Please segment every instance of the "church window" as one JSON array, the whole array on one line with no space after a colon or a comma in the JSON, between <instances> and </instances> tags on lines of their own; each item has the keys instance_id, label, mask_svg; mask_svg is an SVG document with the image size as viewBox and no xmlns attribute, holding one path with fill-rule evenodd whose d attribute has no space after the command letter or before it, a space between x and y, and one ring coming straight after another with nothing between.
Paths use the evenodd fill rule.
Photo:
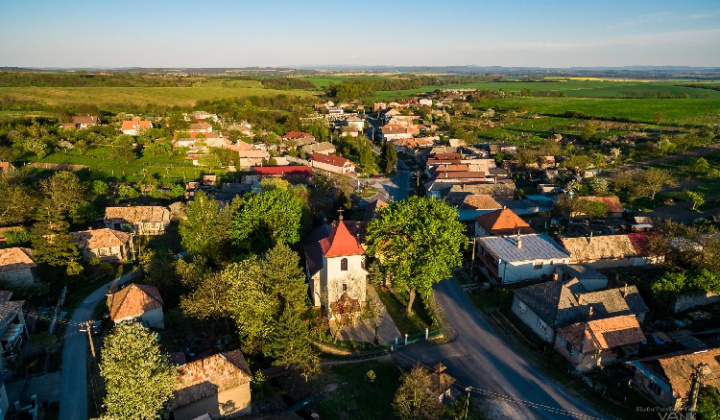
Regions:
<instances>
[{"instance_id":1,"label":"church window","mask_svg":"<svg viewBox=\"0 0 720 420\"><path fill-rule=\"evenodd\" d=\"M341 271L348 271L348 260L347 258L343 258L340 262L340 267Z\"/></svg>"}]
</instances>

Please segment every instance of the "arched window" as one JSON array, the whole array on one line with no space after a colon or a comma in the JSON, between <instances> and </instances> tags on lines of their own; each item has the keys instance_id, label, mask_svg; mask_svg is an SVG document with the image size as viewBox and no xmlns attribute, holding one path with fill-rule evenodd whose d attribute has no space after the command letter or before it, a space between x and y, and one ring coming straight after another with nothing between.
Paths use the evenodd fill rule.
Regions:
<instances>
[{"instance_id":1,"label":"arched window","mask_svg":"<svg viewBox=\"0 0 720 420\"><path fill-rule=\"evenodd\" d=\"M348 271L348 259L346 258L342 258L340 264L341 271Z\"/></svg>"}]
</instances>

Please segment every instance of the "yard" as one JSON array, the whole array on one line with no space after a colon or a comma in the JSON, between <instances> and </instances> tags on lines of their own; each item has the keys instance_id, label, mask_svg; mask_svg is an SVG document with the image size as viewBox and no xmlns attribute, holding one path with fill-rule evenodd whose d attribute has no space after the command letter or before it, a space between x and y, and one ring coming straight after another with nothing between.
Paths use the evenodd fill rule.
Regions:
<instances>
[{"instance_id":1,"label":"yard","mask_svg":"<svg viewBox=\"0 0 720 420\"><path fill-rule=\"evenodd\" d=\"M408 296L407 293L398 291L384 291L377 286L376 290L380 298L401 334L412 334L423 333L427 327L433 330L433 323L432 316L428 311L421 297L418 295L413 303L413 310L412 315L408 317L406 313L406 308Z\"/></svg>"}]
</instances>

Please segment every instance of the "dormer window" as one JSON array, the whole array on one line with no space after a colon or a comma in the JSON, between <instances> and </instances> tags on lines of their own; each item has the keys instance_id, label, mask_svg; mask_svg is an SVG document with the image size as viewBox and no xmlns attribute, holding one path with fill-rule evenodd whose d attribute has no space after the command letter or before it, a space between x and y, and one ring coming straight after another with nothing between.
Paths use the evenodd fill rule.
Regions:
<instances>
[{"instance_id":1,"label":"dormer window","mask_svg":"<svg viewBox=\"0 0 720 420\"><path fill-rule=\"evenodd\" d=\"M347 258L343 258L340 262L340 267L341 271L348 271L348 260Z\"/></svg>"}]
</instances>

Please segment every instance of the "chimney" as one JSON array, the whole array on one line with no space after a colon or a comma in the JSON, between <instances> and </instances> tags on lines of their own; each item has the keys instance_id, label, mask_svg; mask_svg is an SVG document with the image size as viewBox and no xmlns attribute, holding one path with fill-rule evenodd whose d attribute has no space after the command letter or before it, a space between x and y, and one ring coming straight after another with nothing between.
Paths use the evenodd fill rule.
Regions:
<instances>
[{"instance_id":1,"label":"chimney","mask_svg":"<svg viewBox=\"0 0 720 420\"><path fill-rule=\"evenodd\" d=\"M594 313L592 305L591 307L590 305L587 317L587 321L591 321L593 317Z\"/></svg>"},{"instance_id":2,"label":"chimney","mask_svg":"<svg viewBox=\"0 0 720 420\"><path fill-rule=\"evenodd\" d=\"M522 248L522 240L520 235L518 233L516 241L517 245L518 248Z\"/></svg>"},{"instance_id":3,"label":"chimney","mask_svg":"<svg viewBox=\"0 0 720 420\"><path fill-rule=\"evenodd\" d=\"M553 281L555 281L559 280L559 276L557 272L555 274L554 272L552 279L553 277Z\"/></svg>"},{"instance_id":4,"label":"chimney","mask_svg":"<svg viewBox=\"0 0 720 420\"><path fill-rule=\"evenodd\" d=\"M582 294L579 294L577 297L578 305L581 306L583 305L583 299Z\"/></svg>"},{"instance_id":5,"label":"chimney","mask_svg":"<svg viewBox=\"0 0 720 420\"><path fill-rule=\"evenodd\" d=\"M624 285L623 296L623 298L627 297L628 291L628 286L627 281Z\"/></svg>"},{"instance_id":6,"label":"chimney","mask_svg":"<svg viewBox=\"0 0 720 420\"><path fill-rule=\"evenodd\" d=\"M587 242L592 243L593 236L593 232L592 231L590 232L589 241Z\"/></svg>"}]
</instances>

